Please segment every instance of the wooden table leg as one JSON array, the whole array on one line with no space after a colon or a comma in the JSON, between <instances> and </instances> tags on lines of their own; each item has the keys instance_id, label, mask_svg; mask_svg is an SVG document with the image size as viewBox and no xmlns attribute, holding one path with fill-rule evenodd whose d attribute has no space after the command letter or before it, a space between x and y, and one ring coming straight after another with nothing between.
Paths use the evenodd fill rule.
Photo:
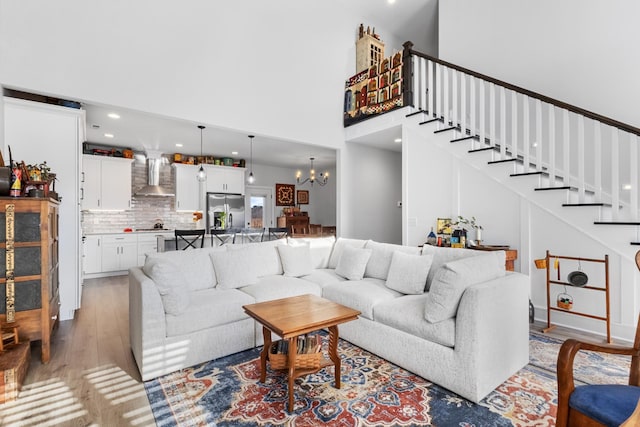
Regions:
<instances>
[{"instance_id":1,"label":"wooden table leg","mask_svg":"<svg viewBox=\"0 0 640 427\"><path fill-rule=\"evenodd\" d=\"M297 351L297 337L293 337L288 339L289 342L288 347L288 366L289 370L288 383L288 411L291 412L293 411L294 401L294 392L295 370L295 362Z\"/></svg>"},{"instance_id":2,"label":"wooden table leg","mask_svg":"<svg viewBox=\"0 0 640 427\"><path fill-rule=\"evenodd\" d=\"M339 389L341 386L341 360L337 352L339 335L338 334L338 326L334 325L329 327L329 347L328 352L330 358L334 364L334 371L335 387Z\"/></svg>"},{"instance_id":3,"label":"wooden table leg","mask_svg":"<svg viewBox=\"0 0 640 427\"><path fill-rule=\"evenodd\" d=\"M260 355L261 370L260 375L260 380L263 384L266 380L266 363L272 342L271 337L271 331L267 328L263 326L263 333L264 345Z\"/></svg>"}]
</instances>

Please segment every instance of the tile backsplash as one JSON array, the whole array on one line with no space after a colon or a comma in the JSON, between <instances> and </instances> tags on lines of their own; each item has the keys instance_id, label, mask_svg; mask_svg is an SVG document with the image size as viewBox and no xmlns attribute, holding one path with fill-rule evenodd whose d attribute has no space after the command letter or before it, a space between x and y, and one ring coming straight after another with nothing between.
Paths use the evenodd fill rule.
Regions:
<instances>
[{"instance_id":1,"label":"tile backsplash","mask_svg":"<svg viewBox=\"0 0 640 427\"><path fill-rule=\"evenodd\" d=\"M154 224L159 221L163 223L166 228L172 229L179 228L184 229L195 228L196 224L192 221L192 212L175 212L175 196L165 197L135 196L135 191L147 184L148 179L146 159L136 157L132 165L132 209L125 211L82 211L82 229L84 233L119 232L128 227L134 228L153 228ZM160 185L175 193L175 184L174 171L167 159L160 168ZM194 177L194 191L198 191L196 181Z\"/></svg>"}]
</instances>

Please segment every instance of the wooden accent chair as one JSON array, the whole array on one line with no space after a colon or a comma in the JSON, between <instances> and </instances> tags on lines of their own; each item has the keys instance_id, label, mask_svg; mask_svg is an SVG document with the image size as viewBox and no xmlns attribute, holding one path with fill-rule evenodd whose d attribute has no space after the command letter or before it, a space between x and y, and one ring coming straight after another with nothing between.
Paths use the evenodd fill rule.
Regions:
<instances>
[{"instance_id":1,"label":"wooden accent chair","mask_svg":"<svg viewBox=\"0 0 640 427\"><path fill-rule=\"evenodd\" d=\"M556 427L578 426L582 427L603 426L640 426L640 315L639 317L633 347L606 346L583 342L573 339L566 340L561 347L558 357L557 366L558 388L558 408L556 422ZM631 356L631 364L629 378L629 385L585 385L576 387L574 383L573 370L574 358L579 350L585 350ZM640 250L636 255L636 263L640 271Z\"/></svg>"}]
</instances>

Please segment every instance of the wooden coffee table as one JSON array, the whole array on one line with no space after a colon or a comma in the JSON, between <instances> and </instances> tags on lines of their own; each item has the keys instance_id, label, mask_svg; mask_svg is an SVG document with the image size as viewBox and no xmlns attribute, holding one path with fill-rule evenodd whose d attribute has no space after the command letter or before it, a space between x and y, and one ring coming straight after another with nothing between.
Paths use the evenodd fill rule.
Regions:
<instances>
[{"instance_id":1,"label":"wooden coffee table","mask_svg":"<svg viewBox=\"0 0 640 427\"><path fill-rule=\"evenodd\" d=\"M260 356L261 365L260 382L266 382L266 365L272 341L271 336L272 332L288 340L288 357L287 361L288 379L288 408L289 412L293 411L294 397L293 387L295 378L315 372L327 366L334 365L335 388L340 388L340 358L337 353L338 341L338 325L356 319L361 312L314 295L305 295L274 300L242 306L246 313L263 325L264 346ZM297 348L297 337L324 328L329 328L329 344L328 355L330 360L323 358L318 369L299 368L295 367Z\"/></svg>"}]
</instances>

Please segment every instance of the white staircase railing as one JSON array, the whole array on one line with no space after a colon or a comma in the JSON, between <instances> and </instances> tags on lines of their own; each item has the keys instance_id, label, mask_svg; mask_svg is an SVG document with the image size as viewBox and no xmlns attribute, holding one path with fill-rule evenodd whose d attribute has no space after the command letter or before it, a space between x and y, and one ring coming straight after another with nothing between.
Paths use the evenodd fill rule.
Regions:
<instances>
[{"instance_id":1,"label":"white staircase railing","mask_svg":"<svg viewBox=\"0 0 640 427\"><path fill-rule=\"evenodd\" d=\"M413 50L411 41L404 44L405 78L403 91L406 95L404 105L410 105L443 122L445 127L455 126L461 140L468 139L471 149L494 147L494 160L517 159L515 174L539 173L544 179L539 185L549 188L570 187L572 195L568 205L597 204L610 205L608 218L599 218L596 223L619 223L640 225L639 203L640 187L638 176L640 129L455 65Z\"/></svg>"}]
</instances>

